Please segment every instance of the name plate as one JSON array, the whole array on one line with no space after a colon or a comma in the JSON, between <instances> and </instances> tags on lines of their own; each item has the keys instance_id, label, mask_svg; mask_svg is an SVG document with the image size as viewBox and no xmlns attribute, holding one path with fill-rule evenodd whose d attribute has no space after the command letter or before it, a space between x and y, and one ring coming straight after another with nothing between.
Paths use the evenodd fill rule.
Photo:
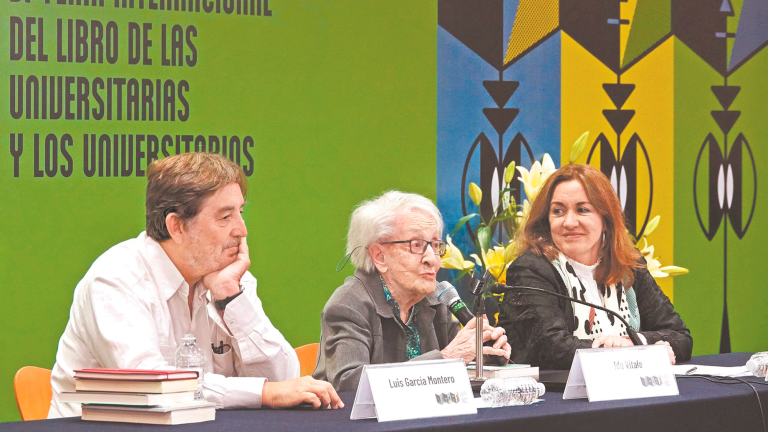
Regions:
<instances>
[{"instance_id":1,"label":"name plate","mask_svg":"<svg viewBox=\"0 0 768 432\"><path fill-rule=\"evenodd\" d=\"M666 345L649 345L643 346L614 348L580 349L576 351L564 393L563 398L568 399L588 398L589 402L678 395L679 392Z\"/></svg>"},{"instance_id":2,"label":"name plate","mask_svg":"<svg viewBox=\"0 0 768 432\"><path fill-rule=\"evenodd\" d=\"M373 365L364 365L350 419L377 418L379 422L386 421L448 416L477 413L477 409L473 401L473 394L464 362L460 359L422 361Z\"/></svg>"}]
</instances>

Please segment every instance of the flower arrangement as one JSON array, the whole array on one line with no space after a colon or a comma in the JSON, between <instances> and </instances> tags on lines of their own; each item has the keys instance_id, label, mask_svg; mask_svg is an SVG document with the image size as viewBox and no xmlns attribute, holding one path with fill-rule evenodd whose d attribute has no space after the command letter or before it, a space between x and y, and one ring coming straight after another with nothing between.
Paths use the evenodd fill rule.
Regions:
<instances>
[{"instance_id":1,"label":"flower arrangement","mask_svg":"<svg viewBox=\"0 0 768 432\"><path fill-rule=\"evenodd\" d=\"M557 168L549 154L545 154L541 162L535 161L530 169L514 165L514 160L506 169L504 175L504 187L499 193L498 205L495 209L495 216L486 222L480 213L472 213L460 218L451 235L447 236L448 247L441 260L441 267L459 271L456 281L472 272L477 267L488 269L497 283L506 283L506 270L516 257L512 241L515 232L524 225L532 201L536 198L544 183ZM648 269L654 278L682 275L688 273L687 269L675 266L661 266L658 257L654 257L654 246L648 244L647 238L658 226L661 216L656 216L648 223L642 237L636 241L636 245L647 262ZM479 222L475 228L476 235L475 250L470 256L474 261L466 260L463 253L453 242L451 238L468 222L479 218ZM510 238L506 245L502 244L491 245L491 227L498 223L503 223ZM585 132L576 140L571 148L569 163L574 163L584 151L590 132ZM520 175L519 179L527 196L522 205L518 205L511 193L514 189L510 187L516 169ZM470 183L468 192L471 200L478 208L483 198L483 192L477 184ZM502 206L502 211L498 213L498 206ZM640 242L644 242L641 250ZM491 295L485 292L484 296Z\"/></svg>"},{"instance_id":2,"label":"flower arrangement","mask_svg":"<svg viewBox=\"0 0 768 432\"><path fill-rule=\"evenodd\" d=\"M660 217L658 214L647 224L643 237L639 240L643 240L644 245L642 249L639 248L640 241L636 241L636 245L647 262L647 268L652 276L655 278L662 278L670 276L674 277L680 275L686 274L690 271L685 268L672 265L662 267L658 259L654 257L654 246L648 244L646 237L652 233L657 227L660 221Z\"/></svg>"},{"instance_id":3,"label":"flower arrangement","mask_svg":"<svg viewBox=\"0 0 768 432\"><path fill-rule=\"evenodd\" d=\"M445 255L441 258L441 267L460 271L457 280L474 270L475 265L486 268L491 272L497 283L504 283L506 279L506 269L513 260L513 246L511 242L504 246L496 245L491 247L491 227L497 223L505 223L508 233L514 233L519 222L519 215L518 206L514 198L510 193L513 189L509 185L513 179L516 164L512 162L506 169L504 177L505 188L500 191L497 207L502 205L502 210L489 221L485 221L481 213L472 213L461 218L456 225L451 235L447 235L446 240L448 244ZM481 221L476 227L476 239L475 243L476 253L469 255L474 259L474 263L465 259L464 255L458 247L454 245L451 236L456 234L466 223L477 218ZM476 183L469 183L469 197L478 208L483 198L482 190Z\"/></svg>"}]
</instances>

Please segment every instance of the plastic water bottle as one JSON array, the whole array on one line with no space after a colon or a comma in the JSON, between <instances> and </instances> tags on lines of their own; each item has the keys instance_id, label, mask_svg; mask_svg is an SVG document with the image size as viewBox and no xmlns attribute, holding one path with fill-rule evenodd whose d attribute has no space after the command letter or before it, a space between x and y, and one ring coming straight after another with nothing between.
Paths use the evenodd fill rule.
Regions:
<instances>
[{"instance_id":1,"label":"plastic water bottle","mask_svg":"<svg viewBox=\"0 0 768 432\"><path fill-rule=\"evenodd\" d=\"M538 382L534 379L530 377L509 378L509 382L516 381L518 385L509 386L508 391L510 391L510 401L509 405L527 405L532 404L535 399L545 394L545 388L544 384Z\"/></svg>"},{"instance_id":2,"label":"plastic water bottle","mask_svg":"<svg viewBox=\"0 0 768 432\"><path fill-rule=\"evenodd\" d=\"M544 385L529 377L517 377L513 378L496 378L487 380L482 386L480 391L482 400L490 406L495 407L518 405L526 405L530 404L538 397L544 395L545 391Z\"/></svg>"},{"instance_id":3,"label":"plastic water bottle","mask_svg":"<svg viewBox=\"0 0 768 432\"><path fill-rule=\"evenodd\" d=\"M195 395L195 400L204 400L202 391L203 379L203 373L204 357L202 352L196 343L196 338L194 334L190 333L183 336L182 340L182 344L178 349L175 356L175 366L177 370L193 370L198 372L198 389Z\"/></svg>"},{"instance_id":4,"label":"plastic water bottle","mask_svg":"<svg viewBox=\"0 0 768 432\"><path fill-rule=\"evenodd\" d=\"M750 373L758 377L765 377L768 373L768 351L764 352L760 352L752 355L749 361L747 361L746 366Z\"/></svg>"}]
</instances>

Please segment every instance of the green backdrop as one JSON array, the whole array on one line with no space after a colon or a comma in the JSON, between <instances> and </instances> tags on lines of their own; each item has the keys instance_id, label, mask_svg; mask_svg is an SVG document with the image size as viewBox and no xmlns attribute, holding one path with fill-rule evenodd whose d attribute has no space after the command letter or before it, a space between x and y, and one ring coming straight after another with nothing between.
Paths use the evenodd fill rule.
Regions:
<instances>
[{"instance_id":1,"label":"green backdrop","mask_svg":"<svg viewBox=\"0 0 768 432\"><path fill-rule=\"evenodd\" d=\"M723 78L677 40L675 44L675 117L674 121L675 193L675 244L675 262L690 263L691 273L675 279L674 305L692 332L694 339L694 355L719 353L723 308L723 283L727 279L729 323L731 343L734 352L753 352L766 350L766 338L763 331L768 325L768 316L765 312L766 294L758 282L768 277L768 269L762 263L763 242L768 234L768 220L763 216L768 209L768 202L762 197L756 197L755 213L746 235L740 240L732 228L730 220L722 222L713 239L708 241L695 219L691 174L695 171L696 158L707 134L712 133L721 144L724 137L709 112L717 108L708 92L702 91L715 83L722 84ZM764 144L768 138L768 126L765 121L764 106L768 96L764 71L768 68L768 52L762 50L728 78L728 84L743 87L730 109L742 112L733 130L728 136L728 152L732 149L736 136L741 132L747 137L753 152L758 176L765 171L768 159ZM750 160L745 150L742 160L744 168L744 224L748 217L754 197L752 183L754 179ZM700 168L697 180L699 207L705 210L708 205L708 197L703 192L709 179L705 168ZM710 217L719 216L702 211L704 224L708 226ZM707 149L702 154L703 167L709 163ZM724 256L727 247L727 274L724 275Z\"/></svg>"},{"instance_id":2,"label":"green backdrop","mask_svg":"<svg viewBox=\"0 0 768 432\"><path fill-rule=\"evenodd\" d=\"M188 80L190 116L186 122L13 119L9 109L0 110L0 213L4 216L0 248L0 284L5 294L0 309L3 329L0 344L6 351L0 358L0 421L19 420L11 385L16 370L25 365L53 367L58 340L68 319L74 287L96 257L116 243L138 235L144 225L144 177L86 177L83 171L83 134L189 134L253 136L255 163L246 210L253 274L259 279L259 293L268 316L295 347L319 340L319 316L326 299L351 271L350 265L340 275L333 269L343 255L348 217L356 203L390 188L408 190L435 198L436 40L437 5L433 2L379 1L268 1L271 17L114 8L112 0L102 7L47 4L42 0L13 3L5 2L0 13L0 102L8 108L10 75L110 77ZM118 61L114 64L62 63L56 61L56 22L58 18L115 21L119 31ZM34 178L34 133L44 138L48 133L72 135L72 175ZM161 65L160 25L196 26L197 63L193 68ZM44 18L43 46L49 61L10 60L11 16ZM127 65L127 22L152 23L150 56L154 65ZM20 158L19 177L14 177L10 135L24 133L24 149Z\"/></svg>"}]
</instances>

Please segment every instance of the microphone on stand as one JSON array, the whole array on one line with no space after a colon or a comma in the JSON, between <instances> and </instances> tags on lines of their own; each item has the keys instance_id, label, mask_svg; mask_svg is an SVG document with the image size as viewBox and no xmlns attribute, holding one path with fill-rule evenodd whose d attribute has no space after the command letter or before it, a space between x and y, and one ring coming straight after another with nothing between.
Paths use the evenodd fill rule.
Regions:
<instances>
[{"instance_id":1,"label":"microphone on stand","mask_svg":"<svg viewBox=\"0 0 768 432\"><path fill-rule=\"evenodd\" d=\"M439 301L448 307L451 312L458 320L463 327L474 317L460 297L456 289L448 281L442 281L435 288L435 293Z\"/></svg>"},{"instance_id":2,"label":"microphone on stand","mask_svg":"<svg viewBox=\"0 0 768 432\"><path fill-rule=\"evenodd\" d=\"M636 332L619 314L607 308L584 301L572 298L568 296L545 290L541 288L525 286L513 286L501 284L496 284L493 288L493 292L510 291L531 291L564 299L592 307L596 309L604 311L615 317L624 324L630 339L635 346L643 345Z\"/></svg>"},{"instance_id":3,"label":"microphone on stand","mask_svg":"<svg viewBox=\"0 0 768 432\"><path fill-rule=\"evenodd\" d=\"M434 291L439 301L447 307L464 327L474 316L460 297L456 289L448 281L443 281L436 286ZM508 363L508 359L504 356L492 355L487 355L487 364L497 366L501 366ZM492 346L494 342L492 339L484 343L484 346ZM482 298L478 297L477 302L483 302Z\"/></svg>"}]
</instances>

